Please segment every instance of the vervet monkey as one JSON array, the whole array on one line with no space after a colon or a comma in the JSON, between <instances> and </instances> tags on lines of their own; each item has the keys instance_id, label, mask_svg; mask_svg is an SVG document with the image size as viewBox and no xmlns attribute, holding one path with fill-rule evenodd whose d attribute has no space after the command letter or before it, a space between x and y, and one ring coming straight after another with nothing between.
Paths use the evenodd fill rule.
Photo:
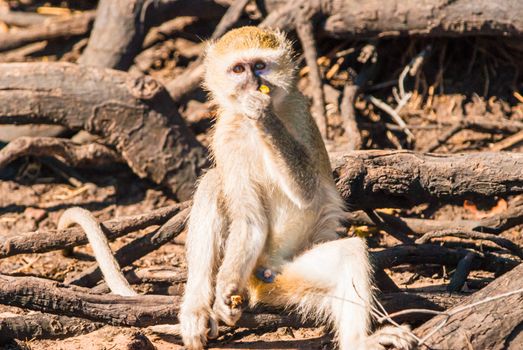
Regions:
<instances>
[{"instance_id":1,"label":"vervet monkey","mask_svg":"<svg viewBox=\"0 0 523 350\"><path fill-rule=\"evenodd\" d=\"M233 326L242 314L242 301L248 299L251 306L259 303L294 309L302 315L331 326L335 333L338 346L343 350L376 350L391 345L399 349L413 349L414 340L405 329L398 327L385 327L370 335L372 293L371 270L364 241L358 237L339 239L335 230L343 214L343 202L335 187L326 150L305 98L296 88L296 65L291 44L282 33L253 27L243 27L229 32L208 47L205 60L205 86L219 108L211 147L215 165L202 178L196 191L188 225L187 249L188 279L179 316L181 333L185 346L190 350L203 349L208 337L216 337L219 321ZM122 275L99 225L89 212L78 208L66 210L59 223L60 229L78 222L86 232L107 284L113 293L123 295L136 294Z\"/></svg>"},{"instance_id":2,"label":"vervet monkey","mask_svg":"<svg viewBox=\"0 0 523 350\"><path fill-rule=\"evenodd\" d=\"M384 349L387 344L402 349L412 349L413 340L403 328L385 327L370 336L372 292L371 271L364 241L358 237L338 239L335 230L343 213L343 202L335 186L327 153L318 129L310 114L307 101L297 89L292 46L282 33L253 27L243 27L229 32L208 47L206 52L204 85L218 108L211 148L215 164L202 178L196 191L188 225L187 249L188 279L179 316L184 344L190 350L202 349L208 338L216 335L217 325L221 321L232 327L242 314L241 301L248 297L250 305L260 303L294 309L301 314L332 326L340 349Z\"/></svg>"}]
</instances>

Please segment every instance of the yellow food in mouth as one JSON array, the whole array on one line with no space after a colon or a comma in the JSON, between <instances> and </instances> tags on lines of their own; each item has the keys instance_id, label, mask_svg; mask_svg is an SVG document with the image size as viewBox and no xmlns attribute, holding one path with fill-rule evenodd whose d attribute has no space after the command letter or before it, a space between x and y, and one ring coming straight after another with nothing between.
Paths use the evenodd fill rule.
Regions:
<instances>
[{"instance_id":1,"label":"yellow food in mouth","mask_svg":"<svg viewBox=\"0 0 523 350\"><path fill-rule=\"evenodd\" d=\"M259 91L263 93L264 94L269 94L270 92L270 88L266 85L262 85L259 87Z\"/></svg>"}]
</instances>

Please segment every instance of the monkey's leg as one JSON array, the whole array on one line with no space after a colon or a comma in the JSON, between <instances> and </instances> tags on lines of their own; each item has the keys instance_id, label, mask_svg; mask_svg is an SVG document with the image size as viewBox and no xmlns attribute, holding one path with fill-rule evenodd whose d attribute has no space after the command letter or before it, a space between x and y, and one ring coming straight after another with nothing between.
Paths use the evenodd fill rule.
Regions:
<instances>
[{"instance_id":1,"label":"monkey's leg","mask_svg":"<svg viewBox=\"0 0 523 350\"><path fill-rule=\"evenodd\" d=\"M296 307L297 311L314 319L324 320L330 323L335 331L340 350L368 350L385 349L384 345L392 344L400 349L410 349L408 341L403 341L401 336L404 330L390 334L383 332L369 337L371 300L372 300L370 269L365 244L360 238L349 238L323 243L304 253L283 267L281 274L277 275L273 283L264 284L265 292L261 302L287 307Z\"/></svg>"},{"instance_id":2,"label":"monkey's leg","mask_svg":"<svg viewBox=\"0 0 523 350\"><path fill-rule=\"evenodd\" d=\"M208 327L210 322L211 328L209 336L216 336L217 330L217 325L212 315L212 304L214 297L214 283L213 278L219 263L221 246L226 232L226 225L224 217L220 211L218 194L220 186L220 180L217 171L211 168L202 179L195 194L188 224L188 234L186 242L186 253L188 268L188 277L183 300L179 314L180 330L186 348L190 350L202 349L206 342L208 334Z\"/></svg>"}]
</instances>

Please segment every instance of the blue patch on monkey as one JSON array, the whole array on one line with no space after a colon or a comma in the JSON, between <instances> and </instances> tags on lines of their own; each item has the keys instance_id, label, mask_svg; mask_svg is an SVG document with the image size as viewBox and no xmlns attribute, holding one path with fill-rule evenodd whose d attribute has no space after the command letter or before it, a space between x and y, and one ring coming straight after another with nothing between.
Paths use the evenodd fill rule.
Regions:
<instances>
[{"instance_id":1,"label":"blue patch on monkey","mask_svg":"<svg viewBox=\"0 0 523 350\"><path fill-rule=\"evenodd\" d=\"M255 274L256 278L257 278L263 282L268 283L273 283L276 276L276 275L272 270L267 268L261 267L260 267L255 270Z\"/></svg>"}]
</instances>

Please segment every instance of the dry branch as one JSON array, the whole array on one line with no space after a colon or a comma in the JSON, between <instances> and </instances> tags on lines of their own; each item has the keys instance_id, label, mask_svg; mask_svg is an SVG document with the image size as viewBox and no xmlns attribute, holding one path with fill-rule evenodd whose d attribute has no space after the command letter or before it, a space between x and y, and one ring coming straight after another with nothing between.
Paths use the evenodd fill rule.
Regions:
<instances>
[{"instance_id":1,"label":"dry branch","mask_svg":"<svg viewBox=\"0 0 523 350\"><path fill-rule=\"evenodd\" d=\"M476 231L497 234L518 225L523 224L523 206L517 205L508 209L500 214L476 220L457 219L453 220L439 220L399 217L381 212L377 212L381 220L394 229L399 230L406 234L422 235L428 232L449 229ZM373 226L377 224L363 211L346 212L345 224Z\"/></svg>"},{"instance_id":2,"label":"dry branch","mask_svg":"<svg viewBox=\"0 0 523 350\"><path fill-rule=\"evenodd\" d=\"M201 168L207 165L206 151L196 140L179 115L172 100L162 86L150 77L134 77L123 72L86 67L63 63L22 63L20 64L0 64L0 123L45 123L60 124L72 129L84 129L90 132L104 137L108 146L116 148L133 171L141 177L145 177L172 190L181 199L186 199L191 196L194 184Z\"/></svg>"},{"instance_id":3,"label":"dry branch","mask_svg":"<svg viewBox=\"0 0 523 350\"><path fill-rule=\"evenodd\" d=\"M15 32L11 31L4 33L0 33L0 52L20 47L33 42L55 39L57 38L84 35L89 32L95 16L94 12L88 11L83 13L70 16L64 18L62 17L47 20L43 25L35 25Z\"/></svg>"},{"instance_id":4,"label":"dry branch","mask_svg":"<svg viewBox=\"0 0 523 350\"><path fill-rule=\"evenodd\" d=\"M131 297L124 297L115 295L99 294L92 293L89 289L73 286L68 287L56 282L34 277L13 277L2 275L0 279L0 303L49 313L79 317L120 326L145 326L165 323L172 324L177 322L177 313L180 300L179 296L142 295ZM424 294L418 295L410 293L393 293L382 297L383 303L388 310L392 312L406 308L427 307L439 310L446 308L453 299L443 298L435 298L429 295L430 300L424 299ZM252 328L262 325L281 326L298 326L304 324L292 316L245 312L237 326Z\"/></svg>"},{"instance_id":5,"label":"dry branch","mask_svg":"<svg viewBox=\"0 0 523 350\"><path fill-rule=\"evenodd\" d=\"M317 61L318 56L313 32L314 32L312 19L306 9L301 9L296 26L296 30L302 46L306 62L309 69L309 84L311 85L312 95L312 102L311 111L321 135L325 140L327 137L327 123L325 111L325 99L323 89L323 84L320 70Z\"/></svg>"},{"instance_id":6,"label":"dry branch","mask_svg":"<svg viewBox=\"0 0 523 350\"><path fill-rule=\"evenodd\" d=\"M415 332L419 337L424 337L439 327L437 326L446 320L448 314L453 314L442 328L425 342L433 349L517 349L521 344L521 335L523 320L523 278L523 264L506 274L498 278L486 287L467 298L465 302L450 309L421 326ZM517 290L521 292L515 294L467 308L469 306L492 297Z\"/></svg>"},{"instance_id":7,"label":"dry branch","mask_svg":"<svg viewBox=\"0 0 523 350\"><path fill-rule=\"evenodd\" d=\"M127 266L151 252L157 249L163 245L169 242L177 236L183 231L190 209L186 208L170 219L157 230L135 240L122 247L115 253L115 257L121 267ZM80 286L88 287L92 287L103 278L100 270L97 264L90 268L81 272L80 274L70 279L67 283Z\"/></svg>"},{"instance_id":8,"label":"dry branch","mask_svg":"<svg viewBox=\"0 0 523 350\"><path fill-rule=\"evenodd\" d=\"M4 167L11 162L22 156L47 156L54 157L70 166L83 168L92 167L108 166L122 161L119 155L113 150L103 145L95 143L87 144L83 145L75 143L68 139L64 139L48 137L21 137L14 140L0 150L0 169Z\"/></svg>"},{"instance_id":9,"label":"dry branch","mask_svg":"<svg viewBox=\"0 0 523 350\"><path fill-rule=\"evenodd\" d=\"M466 249L456 249L434 244L423 244L421 245L400 245L371 253L371 258L376 269L390 268L396 266L407 264L419 265L420 264L433 264L451 266L456 266L470 251ZM482 253L484 254L473 261L472 268L478 270L478 269L500 273L508 271L518 265L520 261L503 258L487 253Z\"/></svg>"},{"instance_id":10,"label":"dry branch","mask_svg":"<svg viewBox=\"0 0 523 350\"><path fill-rule=\"evenodd\" d=\"M424 155L408 151L354 151L343 157L343 164L334 169L338 188L349 205L355 208L371 208L408 207L417 204L439 200L447 200L456 201L481 197L496 196L523 193L523 154L515 153L477 153L457 155L428 154Z\"/></svg>"},{"instance_id":11,"label":"dry branch","mask_svg":"<svg viewBox=\"0 0 523 350\"><path fill-rule=\"evenodd\" d=\"M418 239L416 241L417 244L423 244L428 242L432 239L437 238L448 236L481 240L487 240L492 242L510 251L517 256L523 259L523 253L520 247L508 239L492 234L479 232L471 230L453 229L448 229L444 230L440 230L428 232Z\"/></svg>"},{"instance_id":12,"label":"dry branch","mask_svg":"<svg viewBox=\"0 0 523 350\"><path fill-rule=\"evenodd\" d=\"M180 297L153 295L143 295L135 297L124 297L113 295L97 295L84 288L63 285L56 282L32 277L17 278L6 276L0 276L0 303L45 312L57 313L67 316L80 317L92 320L105 322L113 325L132 326L144 326L153 324L175 322Z\"/></svg>"},{"instance_id":13,"label":"dry branch","mask_svg":"<svg viewBox=\"0 0 523 350\"><path fill-rule=\"evenodd\" d=\"M30 253L39 253L72 247L87 243L87 239L81 228L77 227L62 230L37 231L24 234L14 234L8 237L4 238L0 241L0 258L21 254ZM187 208L190 204L188 201L180 204L155 210L145 214L117 218L102 223L102 228L109 239L113 239L134 231L146 228L153 225L162 225L181 210Z\"/></svg>"}]
</instances>

